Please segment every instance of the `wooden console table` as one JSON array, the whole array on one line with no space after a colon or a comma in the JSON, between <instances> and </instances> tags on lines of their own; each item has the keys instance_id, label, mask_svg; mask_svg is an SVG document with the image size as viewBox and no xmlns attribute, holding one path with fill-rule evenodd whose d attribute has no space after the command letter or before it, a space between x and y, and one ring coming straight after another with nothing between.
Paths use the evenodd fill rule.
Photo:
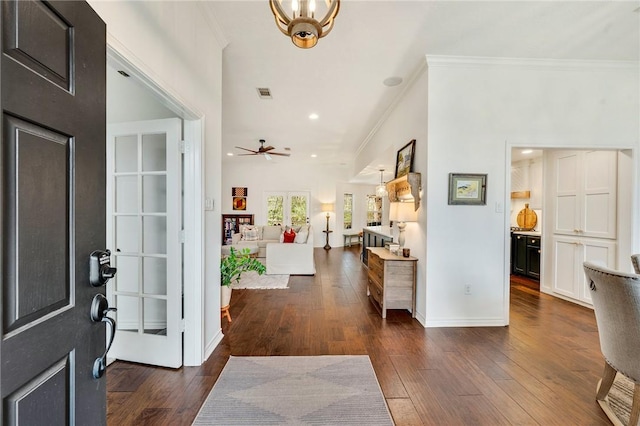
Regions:
<instances>
[{"instance_id":1,"label":"wooden console table","mask_svg":"<svg viewBox=\"0 0 640 426\"><path fill-rule=\"evenodd\" d=\"M411 311L412 317L415 317L416 297L416 281L417 257L405 257L396 255L384 248L368 247L368 278L367 293L376 308L380 311L382 318L386 318L386 309L407 309Z\"/></svg>"}]
</instances>

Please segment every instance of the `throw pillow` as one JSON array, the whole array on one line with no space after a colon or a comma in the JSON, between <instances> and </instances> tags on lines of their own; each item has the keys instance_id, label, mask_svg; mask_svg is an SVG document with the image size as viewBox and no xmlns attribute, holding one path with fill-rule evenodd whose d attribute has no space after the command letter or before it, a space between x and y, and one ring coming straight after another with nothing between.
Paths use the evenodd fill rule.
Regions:
<instances>
[{"instance_id":1,"label":"throw pillow","mask_svg":"<svg viewBox=\"0 0 640 426\"><path fill-rule=\"evenodd\" d=\"M293 243L295 240L296 234L294 230L293 229L289 229L283 233L283 243Z\"/></svg>"},{"instance_id":2,"label":"throw pillow","mask_svg":"<svg viewBox=\"0 0 640 426\"><path fill-rule=\"evenodd\" d=\"M306 243L308 238L309 232L308 226L302 226L299 231L296 235L294 243L304 244Z\"/></svg>"},{"instance_id":3,"label":"throw pillow","mask_svg":"<svg viewBox=\"0 0 640 426\"><path fill-rule=\"evenodd\" d=\"M255 226L253 225L240 225L241 240L245 241L249 241L247 238L247 233L250 231L255 231L257 236L257 231Z\"/></svg>"},{"instance_id":4,"label":"throw pillow","mask_svg":"<svg viewBox=\"0 0 640 426\"><path fill-rule=\"evenodd\" d=\"M246 231L245 229L244 241L258 241L259 239L258 230L256 229L247 229Z\"/></svg>"}]
</instances>

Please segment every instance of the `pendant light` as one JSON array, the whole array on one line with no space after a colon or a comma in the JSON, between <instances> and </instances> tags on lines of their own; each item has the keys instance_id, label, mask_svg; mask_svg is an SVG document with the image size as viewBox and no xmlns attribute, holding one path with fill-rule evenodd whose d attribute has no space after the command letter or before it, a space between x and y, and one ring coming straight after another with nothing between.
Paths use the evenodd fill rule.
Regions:
<instances>
[{"instance_id":1,"label":"pendant light","mask_svg":"<svg viewBox=\"0 0 640 426\"><path fill-rule=\"evenodd\" d=\"M376 188L376 196L381 197L381 198L387 196L388 194L386 187L386 186L383 182L383 175L384 169L380 169L380 183Z\"/></svg>"},{"instance_id":2,"label":"pendant light","mask_svg":"<svg viewBox=\"0 0 640 426\"><path fill-rule=\"evenodd\" d=\"M291 10L291 17L282 6L283 0L270 0L269 3L277 25L281 32L291 38L292 41L297 47L305 49L314 47L317 43L319 39L327 35L333 28L334 24L334 20L339 10L340 0L325 0L326 6L326 11L324 15L320 20L316 19L316 12L320 13L316 8L316 0L291 0L290 8Z\"/></svg>"}]
</instances>

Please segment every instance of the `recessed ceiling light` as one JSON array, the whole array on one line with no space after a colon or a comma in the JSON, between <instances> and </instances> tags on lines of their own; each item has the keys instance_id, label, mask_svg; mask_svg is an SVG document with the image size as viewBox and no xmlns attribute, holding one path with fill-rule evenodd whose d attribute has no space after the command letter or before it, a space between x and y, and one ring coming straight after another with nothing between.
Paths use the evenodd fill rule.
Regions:
<instances>
[{"instance_id":1,"label":"recessed ceiling light","mask_svg":"<svg viewBox=\"0 0 640 426\"><path fill-rule=\"evenodd\" d=\"M313 158L316 158L318 156L315 154L311 154L312 159Z\"/></svg>"},{"instance_id":2,"label":"recessed ceiling light","mask_svg":"<svg viewBox=\"0 0 640 426\"><path fill-rule=\"evenodd\" d=\"M318 119L319 118L318 114L314 113L313 113L309 115L309 119L314 120Z\"/></svg>"},{"instance_id":3,"label":"recessed ceiling light","mask_svg":"<svg viewBox=\"0 0 640 426\"><path fill-rule=\"evenodd\" d=\"M390 77L384 80L383 83L386 86L391 87L400 85L403 81L404 80L400 77L394 76L395 77Z\"/></svg>"},{"instance_id":4,"label":"recessed ceiling light","mask_svg":"<svg viewBox=\"0 0 640 426\"><path fill-rule=\"evenodd\" d=\"M522 150L521 153L524 154L530 154L534 151L531 149L524 149L526 150Z\"/></svg>"},{"instance_id":5,"label":"recessed ceiling light","mask_svg":"<svg viewBox=\"0 0 640 426\"><path fill-rule=\"evenodd\" d=\"M234 154L231 152L229 152L225 155L229 156L233 156Z\"/></svg>"}]
</instances>

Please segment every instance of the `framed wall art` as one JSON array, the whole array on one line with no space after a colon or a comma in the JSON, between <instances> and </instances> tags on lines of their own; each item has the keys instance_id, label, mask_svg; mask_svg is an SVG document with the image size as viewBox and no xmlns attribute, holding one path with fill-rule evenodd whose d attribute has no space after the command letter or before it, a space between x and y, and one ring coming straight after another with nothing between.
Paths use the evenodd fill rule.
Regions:
<instances>
[{"instance_id":1,"label":"framed wall art","mask_svg":"<svg viewBox=\"0 0 640 426\"><path fill-rule=\"evenodd\" d=\"M233 210L246 210L246 199L248 195L248 188L244 187L232 187L233 206Z\"/></svg>"},{"instance_id":2,"label":"framed wall art","mask_svg":"<svg viewBox=\"0 0 640 426\"><path fill-rule=\"evenodd\" d=\"M416 139L412 140L397 152L396 160L396 164L395 177L396 179L405 175L413 171L413 166L415 146Z\"/></svg>"},{"instance_id":3,"label":"framed wall art","mask_svg":"<svg viewBox=\"0 0 640 426\"><path fill-rule=\"evenodd\" d=\"M449 194L448 205L486 205L486 188L487 174L471 174L449 173Z\"/></svg>"}]
</instances>

